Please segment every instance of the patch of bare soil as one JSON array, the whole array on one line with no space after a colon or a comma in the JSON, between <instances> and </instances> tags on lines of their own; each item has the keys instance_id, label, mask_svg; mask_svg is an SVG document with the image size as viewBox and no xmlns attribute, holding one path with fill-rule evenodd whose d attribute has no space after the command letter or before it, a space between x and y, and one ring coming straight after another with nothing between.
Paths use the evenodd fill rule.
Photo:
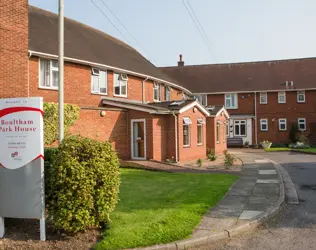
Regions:
<instances>
[{"instance_id":1,"label":"patch of bare soil","mask_svg":"<svg viewBox=\"0 0 316 250\"><path fill-rule=\"evenodd\" d=\"M76 250L90 249L99 239L100 235L100 230L92 229L82 233L79 233L74 236L68 236L64 234L54 231L51 226L47 225L46 230L46 241L40 241L39 222L38 220L17 219L5 218L5 237L2 239L0 239L0 250L37 250L41 249Z\"/></svg>"}]
</instances>

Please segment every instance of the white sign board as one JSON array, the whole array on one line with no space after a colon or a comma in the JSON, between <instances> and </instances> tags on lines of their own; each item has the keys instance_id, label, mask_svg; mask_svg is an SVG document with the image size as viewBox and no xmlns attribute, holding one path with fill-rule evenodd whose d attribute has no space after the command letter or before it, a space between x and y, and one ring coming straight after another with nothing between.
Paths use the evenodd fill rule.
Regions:
<instances>
[{"instance_id":1,"label":"white sign board","mask_svg":"<svg viewBox=\"0 0 316 250\"><path fill-rule=\"evenodd\" d=\"M35 97L37 98L22 98L0 99L0 195L0 233L4 234L3 221L3 217L24 218L37 218L41 219L41 239L45 241L44 198L44 186L43 141L43 98Z\"/></svg>"}]
</instances>

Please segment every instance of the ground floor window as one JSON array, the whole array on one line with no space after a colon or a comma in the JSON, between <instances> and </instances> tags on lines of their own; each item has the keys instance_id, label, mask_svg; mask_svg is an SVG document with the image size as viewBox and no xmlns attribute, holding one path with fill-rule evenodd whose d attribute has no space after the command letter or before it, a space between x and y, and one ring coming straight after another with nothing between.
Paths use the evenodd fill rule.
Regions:
<instances>
[{"instance_id":1,"label":"ground floor window","mask_svg":"<svg viewBox=\"0 0 316 250\"><path fill-rule=\"evenodd\" d=\"M237 136L246 136L246 120L234 120L234 135Z\"/></svg>"},{"instance_id":2,"label":"ground floor window","mask_svg":"<svg viewBox=\"0 0 316 250\"><path fill-rule=\"evenodd\" d=\"M287 129L287 120L284 118L280 118L279 121L279 130L282 131L286 131Z\"/></svg>"},{"instance_id":3,"label":"ground floor window","mask_svg":"<svg viewBox=\"0 0 316 250\"><path fill-rule=\"evenodd\" d=\"M220 123L221 122L217 121L216 126L216 139L217 143L220 143Z\"/></svg>"},{"instance_id":4,"label":"ground floor window","mask_svg":"<svg viewBox=\"0 0 316 250\"><path fill-rule=\"evenodd\" d=\"M229 120L227 120L226 123L226 137L229 137L230 133L230 127Z\"/></svg>"},{"instance_id":5,"label":"ground floor window","mask_svg":"<svg viewBox=\"0 0 316 250\"><path fill-rule=\"evenodd\" d=\"M205 124L205 122L202 118L198 118L197 123L197 145L202 145L203 143L203 124Z\"/></svg>"},{"instance_id":6,"label":"ground floor window","mask_svg":"<svg viewBox=\"0 0 316 250\"><path fill-rule=\"evenodd\" d=\"M183 120L183 146L186 147L190 146L190 126L192 123L191 119L188 117L184 117Z\"/></svg>"},{"instance_id":7,"label":"ground floor window","mask_svg":"<svg viewBox=\"0 0 316 250\"><path fill-rule=\"evenodd\" d=\"M301 131L305 131L306 129L306 119L304 118L298 118L298 129Z\"/></svg>"},{"instance_id":8,"label":"ground floor window","mask_svg":"<svg viewBox=\"0 0 316 250\"><path fill-rule=\"evenodd\" d=\"M268 120L266 119L260 119L260 127L261 131L268 131Z\"/></svg>"}]
</instances>

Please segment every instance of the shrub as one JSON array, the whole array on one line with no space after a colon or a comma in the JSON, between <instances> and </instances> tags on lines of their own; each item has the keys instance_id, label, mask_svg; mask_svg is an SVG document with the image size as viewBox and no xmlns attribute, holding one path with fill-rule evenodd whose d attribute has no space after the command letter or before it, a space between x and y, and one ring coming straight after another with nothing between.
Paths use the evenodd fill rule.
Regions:
<instances>
[{"instance_id":1,"label":"shrub","mask_svg":"<svg viewBox=\"0 0 316 250\"><path fill-rule=\"evenodd\" d=\"M209 149L208 147L207 152L207 157L210 161L214 161L218 158L217 157L215 153L215 150L213 149Z\"/></svg>"},{"instance_id":2,"label":"shrub","mask_svg":"<svg viewBox=\"0 0 316 250\"><path fill-rule=\"evenodd\" d=\"M237 158L233 155L231 154L226 150L223 151L224 155L224 163L225 169L227 169L232 166L233 166L233 165Z\"/></svg>"},{"instance_id":3,"label":"shrub","mask_svg":"<svg viewBox=\"0 0 316 250\"><path fill-rule=\"evenodd\" d=\"M58 105L55 103L44 103L44 143L45 145L49 145L56 141L58 138ZM70 126L71 126L75 123L79 116L79 107L76 105L69 104L65 104L64 107L64 124L65 132L66 134L68 130Z\"/></svg>"},{"instance_id":4,"label":"shrub","mask_svg":"<svg viewBox=\"0 0 316 250\"><path fill-rule=\"evenodd\" d=\"M288 147L288 144L282 143L272 143L272 144L271 148L284 148Z\"/></svg>"},{"instance_id":5,"label":"shrub","mask_svg":"<svg viewBox=\"0 0 316 250\"><path fill-rule=\"evenodd\" d=\"M292 143L296 143L297 141L297 136L298 128L297 124L293 123L290 130L289 135L289 141Z\"/></svg>"},{"instance_id":6,"label":"shrub","mask_svg":"<svg viewBox=\"0 0 316 250\"><path fill-rule=\"evenodd\" d=\"M47 147L49 148L45 148L44 151L44 156L45 162L50 163L52 163L53 160L56 159L58 151L58 148L56 147Z\"/></svg>"},{"instance_id":7,"label":"shrub","mask_svg":"<svg viewBox=\"0 0 316 250\"><path fill-rule=\"evenodd\" d=\"M198 166L198 167L202 167L203 161L201 158L199 159L198 159L196 163Z\"/></svg>"},{"instance_id":8,"label":"shrub","mask_svg":"<svg viewBox=\"0 0 316 250\"><path fill-rule=\"evenodd\" d=\"M78 136L66 137L59 147L56 155L56 159L52 161L50 165L45 171L46 198L46 202L49 215L55 229L62 229L67 232L74 233L84 230L90 227L100 227L109 221L109 214L114 208L118 200L119 176L119 161L109 142L100 142Z\"/></svg>"},{"instance_id":9,"label":"shrub","mask_svg":"<svg viewBox=\"0 0 316 250\"><path fill-rule=\"evenodd\" d=\"M290 144L289 147L295 149L306 149L310 148L310 145L306 144L305 144L302 142L298 142L295 144Z\"/></svg>"},{"instance_id":10,"label":"shrub","mask_svg":"<svg viewBox=\"0 0 316 250\"><path fill-rule=\"evenodd\" d=\"M300 134L298 141L306 145L310 144L309 143L309 140L308 139L304 134Z\"/></svg>"}]
</instances>

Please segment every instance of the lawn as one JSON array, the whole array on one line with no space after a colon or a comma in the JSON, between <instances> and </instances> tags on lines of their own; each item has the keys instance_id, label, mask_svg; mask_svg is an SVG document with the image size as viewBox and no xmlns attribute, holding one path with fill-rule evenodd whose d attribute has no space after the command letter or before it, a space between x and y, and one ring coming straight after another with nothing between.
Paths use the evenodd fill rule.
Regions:
<instances>
[{"instance_id":1,"label":"lawn","mask_svg":"<svg viewBox=\"0 0 316 250\"><path fill-rule=\"evenodd\" d=\"M284 147L282 148L271 148L265 149L265 151L270 152L286 151L295 151L307 153L315 153L316 155L316 148L302 149L293 149Z\"/></svg>"},{"instance_id":2,"label":"lawn","mask_svg":"<svg viewBox=\"0 0 316 250\"><path fill-rule=\"evenodd\" d=\"M103 232L103 238L94 248L98 250L109 249L117 249L138 247L170 242L188 237L199 223L203 215L223 197L237 178L236 176L220 174L194 174L178 173L174 174L139 170L121 169L120 201L117 206L115 211L111 214L111 221L108 229Z\"/></svg>"}]
</instances>

